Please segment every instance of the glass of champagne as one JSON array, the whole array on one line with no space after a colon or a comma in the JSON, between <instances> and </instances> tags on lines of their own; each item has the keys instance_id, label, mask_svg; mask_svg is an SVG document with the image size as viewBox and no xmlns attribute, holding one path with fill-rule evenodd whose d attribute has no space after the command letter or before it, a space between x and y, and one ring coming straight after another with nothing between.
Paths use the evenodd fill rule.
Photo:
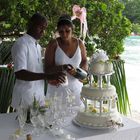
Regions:
<instances>
[{"instance_id":1,"label":"glass of champagne","mask_svg":"<svg viewBox=\"0 0 140 140\"><path fill-rule=\"evenodd\" d=\"M24 135L25 131L24 133L24 127L26 123L27 115L27 108L22 104L20 104L18 108L17 114L18 112L18 118L20 129L20 135Z\"/></svg>"},{"instance_id":2,"label":"glass of champagne","mask_svg":"<svg viewBox=\"0 0 140 140\"><path fill-rule=\"evenodd\" d=\"M38 129L37 130L38 120L38 109L32 108L31 106L30 111L30 119L32 124L34 128L32 133L37 136L39 136Z\"/></svg>"}]
</instances>

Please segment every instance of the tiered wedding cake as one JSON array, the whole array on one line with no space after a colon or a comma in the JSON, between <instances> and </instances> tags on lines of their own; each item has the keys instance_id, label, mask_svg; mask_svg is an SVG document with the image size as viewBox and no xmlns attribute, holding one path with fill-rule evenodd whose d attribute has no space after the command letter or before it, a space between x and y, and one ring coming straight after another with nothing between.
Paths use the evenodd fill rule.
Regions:
<instances>
[{"instance_id":1,"label":"tiered wedding cake","mask_svg":"<svg viewBox=\"0 0 140 140\"><path fill-rule=\"evenodd\" d=\"M122 125L122 120L119 113L118 113L116 104L117 98L116 90L114 86L110 84L110 77L113 73L113 66L111 62L106 54L103 50L100 50L93 55L90 61L90 72L91 76L89 77L92 77L92 75L96 75L98 80L97 83L94 83L91 79L93 78L90 78L90 81L88 85L83 86L82 92L81 93L81 97L84 104L84 107L79 111L74 119L74 122L79 125L91 128L108 128L113 127L117 125ZM107 80L103 84L103 78Z\"/></svg>"}]
</instances>

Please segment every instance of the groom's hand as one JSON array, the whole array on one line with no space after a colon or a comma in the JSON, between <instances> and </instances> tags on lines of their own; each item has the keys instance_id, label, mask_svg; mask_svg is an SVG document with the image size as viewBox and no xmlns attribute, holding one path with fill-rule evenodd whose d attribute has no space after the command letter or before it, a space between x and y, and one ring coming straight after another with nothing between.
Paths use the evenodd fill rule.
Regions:
<instances>
[{"instance_id":1,"label":"groom's hand","mask_svg":"<svg viewBox=\"0 0 140 140\"><path fill-rule=\"evenodd\" d=\"M58 86L66 81L66 74L62 72L59 72L59 73L47 75L47 79L49 83L53 85Z\"/></svg>"}]
</instances>

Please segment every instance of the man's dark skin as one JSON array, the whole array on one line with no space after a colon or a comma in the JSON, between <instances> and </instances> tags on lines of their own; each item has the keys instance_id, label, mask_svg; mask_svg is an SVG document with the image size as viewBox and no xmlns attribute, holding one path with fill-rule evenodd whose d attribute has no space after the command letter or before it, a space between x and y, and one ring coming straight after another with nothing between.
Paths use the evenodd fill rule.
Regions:
<instances>
[{"instance_id":1,"label":"man's dark skin","mask_svg":"<svg viewBox=\"0 0 140 140\"><path fill-rule=\"evenodd\" d=\"M37 73L30 71L22 69L22 70L15 72L15 75L17 79L22 80L28 81L43 80L43 79L46 80L55 80L59 81L59 85L60 84L65 82L65 73L62 71L67 70L69 70L70 66L71 65L63 65L59 66L52 68L48 70L48 73ZM42 37L45 30L47 26L47 21L44 16L43 18L42 16L42 20L37 19L33 18L30 19L27 30L27 34L31 36L37 40L38 40ZM28 111L27 116L27 121L25 122L30 123L30 111Z\"/></svg>"},{"instance_id":2,"label":"man's dark skin","mask_svg":"<svg viewBox=\"0 0 140 140\"><path fill-rule=\"evenodd\" d=\"M52 73L36 73L29 71L25 70L21 70L17 72L15 72L15 75L17 79L28 81L40 80L42 79L51 80L49 79L55 80L57 79L61 83L65 82L65 75L62 71L62 69L64 70L68 69L67 68L66 64L65 66L59 66L56 68L48 70ZM29 24L28 28L27 33L28 34L37 40L38 40L42 37L45 30L47 26L47 20L43 19L45 20L39 21L30 21ZM55 72L57 71L58 73Z\"/></svg>"}]
</instances>

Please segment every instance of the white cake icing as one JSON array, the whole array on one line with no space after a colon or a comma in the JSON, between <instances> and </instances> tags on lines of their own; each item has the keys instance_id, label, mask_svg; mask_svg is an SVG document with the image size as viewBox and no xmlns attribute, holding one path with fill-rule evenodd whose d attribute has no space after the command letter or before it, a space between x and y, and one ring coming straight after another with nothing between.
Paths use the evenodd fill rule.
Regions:
<instances>
[{"instance_id":1,"label":"white cake icing","mask_svg":"<svg viewBox=\"0 0 140 140\"><path fill-rule=\"evenodd\" d=\"M109 73L113 72L113 66L112 62L108 61L105 62L104 71L105 73Z\"/></svg>"},{"instance_id":2,"label":"white cake icing","mask_svg":"<svg viewBox=\"0 0 140 140\"><path fill-rule=\"evenodd\" d=\"M84 108L82 107L80 111L77 114L74 120L74 122L82 126L96 128L108 128L116 126L121 126L122 124L122 120L117 110L117 106L116 101L117 103L117 97L116 88L112 85L110 83L110 77L113 73L113 66L111 62L107 60L109 59L104 51L100 51L102 52L99 52L94 55L93 56L90 62L90 73L97 76L97 81L96 85L95 82L93 85L93 81L89 80L89 84L83 86L81 94L81 98L83 102L84 106ZM103 77L107 80L103 82ZM91 76L89 79L92 79Z\"/></svg>"},{"instance_id":3,"label":"white cake icing","mask_svg":"<svg viewBox=\"0 0 140 140\"><path fill-rule=\"evenodd\" d=\"M107 74L113 72L113 67L112 63L108 61L104 62L100 61L101 62L91 63L91 67L90 70L93 75L94 73L97 74Z\"/></svg>"},{"instance_id":4,"label":"white cake icing","mask_svg":"<svg viewBox=\"0 0 140 140\"><path fill-rule=\"evenodd\" d=\"M81 97L83 102L85 106L85 108L82 108L77 114L75 118L75 121L81 125L96 128L108 128L116 126L114 125L118 125L122 124L122 121L120 116L117 110L116 102L117 100L117 96L115 87L112 85L111 85L108 87L98 88L100 87L91 87L90 85L86 85L82 88Z\"/></svg>"},{"instance_id":5,"label":"white cake icing","mask_svg":"<svg viewBox=\"0 0 140 140\"><path fill-rule=\"evenodd\" d=\"M90 70L91 73L97 73L101 74L105 72L105 69L104 62L100 61L102 62L91 63Z\"/></svg>"},{"instance_id":6,"label":"white cake icing","mask_svg":"<svg viewBox=\"0 0 140 140\"><path fill-rule=\"evenodd\" d=\"M119 113L114 111L115 112L113 112L109 114L105 114L101 116L99 114L95 113L79 112L78 113L76 117L75 116L75 121L76 121L80 124L91 127L100 128L100 127L105 128L111 127L116 124L114 123L116 122L121 123L122 121L121 117L120 117Z\"/></svg>"},{"instance_id":7,"label":"white cake icing","mask_svg":"<svg viewBox=\"0 0 140 140\"><path fill-rule=\"evenodd\" d=\"M99 51L98 51L94 54L92 56L90 60L90 71L93 75L94 73L97 74L107 74L113 72L113 67L112 62L111 62L106 54L106 52L102 50L101 50Z\"/></svg>"},{"instance_id":8,"label":"white cake icing","mask_svg":"<svg viewBox=\"0 0 140 140\"><path fill-rule=\"evenodd\" d=\"M85 109L81 109L81 112L80 110L75 118L75 119L77 122L83 125L95 127L110 127L114 125L113 123L121 123L121 117L120 117L118 112L117 111L116 100L117 102L117 96L115 87L113 85L102 87L104 88L94 87L93 87L89 85L86 85L82 88L81 97L83 100L84 105L85 103Z\"/></svg>"},{"instance_id":9,"label":"white cake icing","mask_svg":"<svg viewBox=\"0 0 140 140\"><path fill-rule=\"evenodd\" d=\"M81 97L84 97L88 99L106 99L104 98L108 99L112 99L116 97L117 97L116 92L116 90L114 86L113 85L107 86L109 87L106 86L102 88L90 86L91 85L87 85L83 86L81 94Z\"/></svg>"}]
</instances>

